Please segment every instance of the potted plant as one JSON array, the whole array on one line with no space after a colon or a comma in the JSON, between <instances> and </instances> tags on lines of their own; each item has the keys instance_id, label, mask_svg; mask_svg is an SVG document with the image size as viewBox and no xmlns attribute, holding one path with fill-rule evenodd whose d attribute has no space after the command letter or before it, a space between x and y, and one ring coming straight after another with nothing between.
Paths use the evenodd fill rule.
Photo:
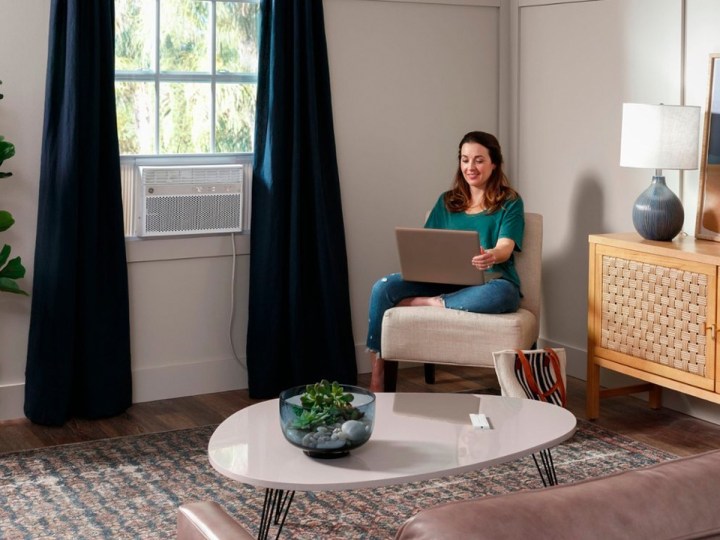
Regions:
<instances>
[{"instance_id":1,"label":"potted plant","mask_svg":"<svg viewBox=\"0 0 720 540\"><path fill-rule=\"evenodd\" d=\"M0 291L24 295L29 294L18 286L17 280L23 278L26 270L22 264L21 257L9 258L11 251L10 245L5 244L0 251ZM0 136L0 167L4 161L13 157L15 153L15 149L14 145ZM11 213L4 210L0 210L0 232L8 230L15 222ZM0 171L0 180L12 176L12 172L4 172ZM5 96L0 93L0 101Z\"/></svg>"},{"instance_id":2,"label":"potted plant","mask_svg":"<svg viewBox=\"0 0 720 540\"><path fill-rule=\"evenodd\" d=\"M318 383L291 388L281 393L279 398L281 429L286 439L292 444L301 448L311 457L340 457L348 454L350 450L359 447L368 441L372 432L374 419L375 397L373 393L362 388L323 380Z\"/></svg>"}]
</instances>

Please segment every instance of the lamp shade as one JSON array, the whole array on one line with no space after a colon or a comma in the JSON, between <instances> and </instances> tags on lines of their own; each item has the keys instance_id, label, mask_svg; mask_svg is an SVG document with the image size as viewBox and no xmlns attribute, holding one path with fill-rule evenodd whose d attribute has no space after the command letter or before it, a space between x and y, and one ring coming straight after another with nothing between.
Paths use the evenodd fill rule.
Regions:
<instances>
[{"instance_id":1,"label":"lamp shade","mask_svg":"<svg viewBox=\"0 0 720 540\"><path fill-rule=\"evenodd\" d=\"M681 170L698 168L698 156L700 107L690 106L654 105L630 103L623 103L620 165L626 167Z\"/></svg>"}]
</instances>

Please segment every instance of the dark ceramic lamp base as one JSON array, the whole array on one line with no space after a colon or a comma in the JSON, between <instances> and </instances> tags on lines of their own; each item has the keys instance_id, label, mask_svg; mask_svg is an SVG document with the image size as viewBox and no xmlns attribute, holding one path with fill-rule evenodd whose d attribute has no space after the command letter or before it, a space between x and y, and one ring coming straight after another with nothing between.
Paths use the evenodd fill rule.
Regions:
<instances>
[{"instance_id":1,"label":"dark ceramic lamp base","mask_svg":"<svg viewBox=\"0 0 720 540\"><path fill-rule=\"evenodd\" d=\"M684 211L680 199L667 187L664 176L654 176L651 185L636 199L633 211L633 223L638 233L647 240L669 241L679 234L682 229L684 221Z\"/></svg>"}]
</instances>

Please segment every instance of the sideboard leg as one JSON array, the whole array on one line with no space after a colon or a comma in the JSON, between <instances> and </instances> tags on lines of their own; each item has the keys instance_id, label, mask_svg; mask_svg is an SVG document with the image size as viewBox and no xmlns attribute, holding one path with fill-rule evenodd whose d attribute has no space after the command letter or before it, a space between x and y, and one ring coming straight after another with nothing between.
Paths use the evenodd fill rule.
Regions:
<instances>
[{"instance_id":1,"label":"sideboard leg","mask_svg":"<svg viewBox=\"0 0 720 540\"><path fill-rule=\"evenodd\" d=\"M588 361L586 391L586 415L589 420L593 420L599 418L600 398L600 367L591 360Z\"/></svg>"},{"instance_id":2,"label":"sideboard leg","mask_svg":"<svg viewBox=\"0 0 720 540\"><path fill-rule=\"evenodd\" d=\"M658 409L662 408L662 387L658 385L653 385L649 391L649 404L650 408L654 409Z\"/></svg>"}]
</instances>

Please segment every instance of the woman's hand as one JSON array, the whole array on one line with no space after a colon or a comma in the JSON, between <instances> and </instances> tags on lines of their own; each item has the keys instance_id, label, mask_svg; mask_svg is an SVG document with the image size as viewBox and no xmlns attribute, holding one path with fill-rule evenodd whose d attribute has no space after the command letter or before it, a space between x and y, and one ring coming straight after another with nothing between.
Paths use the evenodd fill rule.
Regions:
<instances>
[{"instance_id":1,"label":"woman's hand","mask_svg":"<svg viewBox=\"0 0 720 540\"><path fill-rule=\"evenodd\" d=\"M472 263L474 267L481 271L485 271L492 267L493 265L504 262L510 258L515 245L513 240L506 238L500 238L494 248L485 250L481 247L479 254L472 258Z\"/></svg>"},{"instance_id":2,"label":"woman's hand","mask_svg":"<svg viewBox=\"0 0 720 540\"><path fill-rule=\"evenodd\" d=\"M480 254L472 258L472 263L474 267L481 271L487 270L497 262L494 254L492 249L486 250L481 247L480 250Z\"/></svg>"}]
</instances>

